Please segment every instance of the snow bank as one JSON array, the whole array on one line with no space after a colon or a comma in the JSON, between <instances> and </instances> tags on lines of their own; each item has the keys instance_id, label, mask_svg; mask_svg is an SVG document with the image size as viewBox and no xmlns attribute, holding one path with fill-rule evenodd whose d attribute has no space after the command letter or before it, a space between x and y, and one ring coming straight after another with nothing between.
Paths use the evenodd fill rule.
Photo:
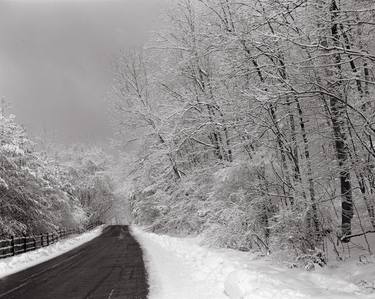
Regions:
<instances>
[{"instance_id":1,"label":"snow bank","mask_svg":"<svg viewBox=\"0 0 375 299\"><path fill-rule=\"evenodd\" d=\"M0 278L2 278L9 275L26 269L56 257L73 249L95 238L101 234L104 226L101 226L94 229L83 234L79 235L58 241L58 242L47 247L45 247L19 255L0 260Z\"/></svg>"},{"instance_id":2,"label":"snow bank","mask_svg":"<svg viewBox=\"0 0 375 299\"><path fill-rule=\"evenodd\" d=\"M234 271L228 275L225 281L225 291L228 296L233 299L262 299L275 298L279 299L302 298L338 299L351 298L366 298L365 294L361 293L361 289L354 284L336 277L332 278L326 275L311 273L300 273L297 271L290 271L279 269L275 269L270 266L271 269L266 272L260 272L256 270L244 269ZM256 265L254 268L257 269Z\"/></svg>"},{"instance_id":3,"label":"snow bank","mask_svg":"<svg viewBox=\"0 0 375 299\"><path fill-rule=\"evenodd\" d=\"M172 238L144 232L139 229L132 227L132 233L141 245L144 253L144 258L148 272L150 289L149 299L227 299L224 293L223 281L222 278L228 273L222 273L221 271L231 272L234 268L224 270L221 264L222 260L210 255L209 252L197 245L192 240ZM221 283L216 280L219 279Z\"/></svg>"},{"instance_id":4,"label":"snow bank","mask_svg":"<svg viewBox=\"0 0 375 299\"><path fill-rule=\"evenodd\" d=\"M296 299L300 298L307 299L355 299L374 298L375 274L374 263L360 264L355 261L321 269L311 272L299 269L290 269L282 265L275 265L269 260L259 257L254 254L225 249L213 249L205 247L199 245L199 238L176 238L147 233L138 228L134 227L131 232L137 238L144 250L146 265L149 273L150 299L219 299L223 298L240 299Z\"/></svg>"}]
</instances>

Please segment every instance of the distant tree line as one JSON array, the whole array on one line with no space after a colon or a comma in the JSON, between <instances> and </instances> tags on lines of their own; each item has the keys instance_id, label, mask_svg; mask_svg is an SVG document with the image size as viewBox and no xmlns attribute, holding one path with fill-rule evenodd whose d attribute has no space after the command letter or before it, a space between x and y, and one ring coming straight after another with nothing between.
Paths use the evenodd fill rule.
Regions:
<instances>
[{"instance_id":1,"label":"distant tree line","mask_svg":"<svg viewBox=\"0 0 375 299\"><path fill-rule=\"evenodd\" d=\"M106 210L110 208L113 197L113 184L107 172L109 159L101 150L82 145L66 146L51 145L52 150L48 150L29 137L25 129L17 123L14 115L5 113L3 109L0 114L0 238L20 234L35 234L55 231L60 228L75 228L101 219Z\"/></svg>"}]
</instances>

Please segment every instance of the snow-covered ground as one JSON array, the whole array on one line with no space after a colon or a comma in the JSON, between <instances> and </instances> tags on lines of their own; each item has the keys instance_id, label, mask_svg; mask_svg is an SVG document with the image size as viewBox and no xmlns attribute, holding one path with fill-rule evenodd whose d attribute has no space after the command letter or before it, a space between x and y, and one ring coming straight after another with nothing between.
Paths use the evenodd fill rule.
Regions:
<instances>
[{"instance_id":1,"label":"snow-covered ground","mask_svg":"<svg viewBox=\"0 0 375 299\"><path fill-rule=\"evenodd\" d=\"M69 237L47 247L45 247L19 255L0 260L0 278L10 275L51 259L56 257L73 249L95 238L101 234L104 226L101 226L89 231L82 234Z\"/></svg>"},{"instance_id":2,"label":"snow-covered ground","mask_svg":"<svg viewBox=\"0 0 375 299\"><path fill-rule=\"evenodd\" d=\"M219 299L223 298L244 299L298 299L318 298L327 299L363 299L375 298L375 260L369 260L369 263L358 263L358 259L309 272L301 269L291 269L282 265L276 265L270 260L261 258L254 254L225 249L211 249L199 245L199 238L176 238L147 233L136 227L131 230L144 249L146 266L149 272L150 294L149 299Z\"/></svg>"}]
</instances>

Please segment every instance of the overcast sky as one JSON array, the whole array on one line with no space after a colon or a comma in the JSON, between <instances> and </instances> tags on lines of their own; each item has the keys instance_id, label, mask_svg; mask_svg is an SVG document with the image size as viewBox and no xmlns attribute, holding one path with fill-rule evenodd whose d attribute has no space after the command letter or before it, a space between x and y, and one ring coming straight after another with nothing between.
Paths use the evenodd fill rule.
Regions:
<instances>
[{"instance_id":1,"label":"overcast sky","mask_svg":"<svg viewBox=\"0 0 375 299\"><path fill-rule=\"evenodd\" d=\"M99 132L105 128L106 114L102 103L112 79L111 64L120 50L145 40L149 31L154 28L158 12L161 7L161 0L20 0L0 0L0 96L4 96L6 100L12 103L13 109L19 120L28 125L39 126L43 124L48 128L56 128L60 131L78 136L89 131Z\"/></svg>"}]
</instances>

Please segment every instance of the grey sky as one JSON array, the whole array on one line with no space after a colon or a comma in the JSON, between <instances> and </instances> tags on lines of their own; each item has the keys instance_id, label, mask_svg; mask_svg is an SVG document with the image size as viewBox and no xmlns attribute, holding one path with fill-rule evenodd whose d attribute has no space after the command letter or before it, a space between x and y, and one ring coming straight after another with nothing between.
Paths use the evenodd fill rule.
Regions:
<instances>
[{"instance_id":1,"label":"grey sky","mask_svg":"<svg viewBox=\"0 0 375 299\"><path fill-rule=\"evenodd\" d=\"M89 130L97 133L105 127L105 111L101 102L109 88L112 77L111 70L111 63L120 49L128 47L145 39L149 30L154 26L161 0L49 0L0 0L0 95L12 103L13 110L21 121L30 125L61 129L77 135L84 134Z\"/></svg>"}]
</instances>

